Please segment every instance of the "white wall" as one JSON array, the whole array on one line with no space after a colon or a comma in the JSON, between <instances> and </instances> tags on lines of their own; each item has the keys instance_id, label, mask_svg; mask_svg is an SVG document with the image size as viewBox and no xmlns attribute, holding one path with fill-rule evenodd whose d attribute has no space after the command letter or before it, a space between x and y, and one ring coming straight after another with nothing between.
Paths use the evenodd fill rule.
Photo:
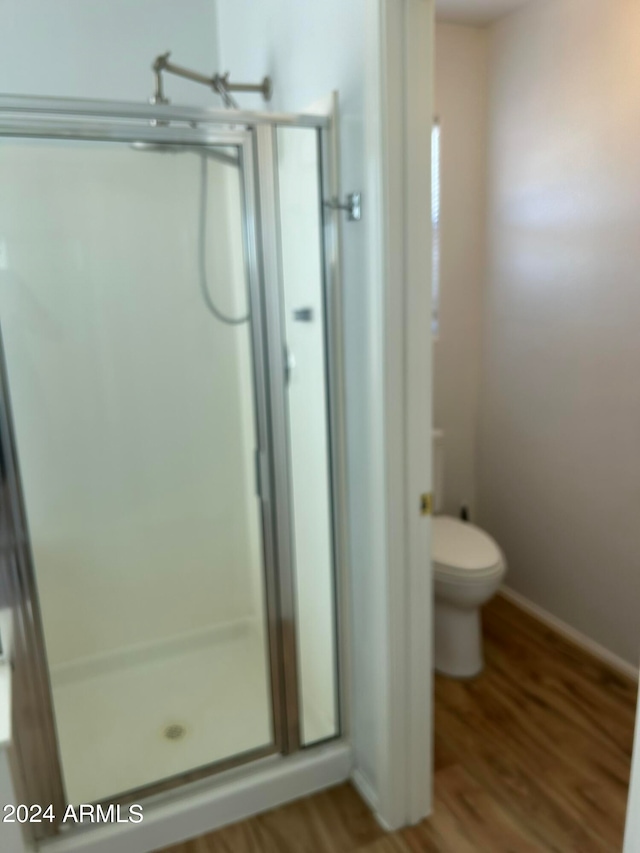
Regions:
<instances>
[{"instance_id":1,"label":"white wall","mask_svg":"<svg viewBox=\"0 0 640 853\"><path fill-rule=\"evenodd\" d=\"M150 66L156 55L171 49L173 59L178 63L208 72L216 71L214 0L86 0L0 0L0 93L11 94L146 101L153 93L153 81ZM176 78L167 79L166 94L175 102L185 104L219 105L219 99L205 88Z\"/></svg>"},{"instance_id":2,"label":"white wall","mask_svg":"<svg viewBox=\"0 0 640 853\"><path fill-rule=\"evenodd\" d=\"M462 505L469 505L473 518L476 508L476 480L477 434L479 411L482 310L486 257L486 165L488 58L488 30L483 28L438 22L436 29L436 113L441 125L441 271L439 333L434 349L434 423L445 432L446 475L442 511L457 516Z\"/></svg>"},{"instance_id":3,"label":"white wall","mask_svg":"<svg viewBox=\"0 0 640 853\"><path fill-rule=\"evenodd\" d=\"M486 298L480 466L480 504L484 523L503 546L510 566L508 585L634 665L639 649L640 457L640 381L639 201L640 77L640 5L634 0L557 0L531 4L497 24L492 35L491 94L489 277Z\"/></svg>"},{"instance_id":4,"label":"white wall","mask_svg":"<svg viewBox=\"0 0 640 853\"><path fill-rule=\"evenodd\" d=\"M238 79L259 81L266 74L273 76L274 88L270 109L302 110L340 84L342 116L346 121L361 119L360 104L363 94L364 0L355 0L346 7L335 0L324 2L319 10L314 0L217 0L218 14L218 46L220 65ZM243 96L242 104L264 108L264 103L260 97Z\"/></svg>"}]
</instances>

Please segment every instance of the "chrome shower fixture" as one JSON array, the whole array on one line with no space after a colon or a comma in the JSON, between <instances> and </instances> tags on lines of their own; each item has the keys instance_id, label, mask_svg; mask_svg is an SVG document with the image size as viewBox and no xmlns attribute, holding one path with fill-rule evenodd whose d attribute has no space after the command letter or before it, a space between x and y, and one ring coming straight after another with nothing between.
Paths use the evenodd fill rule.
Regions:
<instances>
[{"instance_id":1,"label":"chrome shower fixture","mask_svg":"<svg viewBox=\"0 0 640 853\"><path fill-rule=\"evenodd\" d=\"M231 92L251 92L261 94L265 101L269 101L272 95L272 82L270 76L265 76L260 84L253 84L231 83L229 79L229 72L222 75L217 73L209 77L178 65L169 61L170 51L156 57L152 65L155 82L155 93L150 102L156 104L168 104L169 100L165 98L162 73L167 72L207 86L220 96L227 107L236 109L240 107L233 97Z\"/></svg>"}]
</instances>

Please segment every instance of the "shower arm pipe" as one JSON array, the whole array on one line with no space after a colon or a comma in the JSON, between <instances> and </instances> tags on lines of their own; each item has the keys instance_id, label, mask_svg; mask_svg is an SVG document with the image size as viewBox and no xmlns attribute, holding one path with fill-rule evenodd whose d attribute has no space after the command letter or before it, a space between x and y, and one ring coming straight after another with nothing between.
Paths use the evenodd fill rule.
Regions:
<instances>
[{"instance_id":1,"label":"shower arm pipe","mask_svg":"<svg viewBox=\"0 0 640 853\"><path fill-rule=\"evenodd\" d=\"M170 52L158 56L154 61L152 67L155 77L155 94L152 103L168 104L169 102L164 93L163 79L162 74L166 72L205 85L221 96L226 106L238 109L238 105L230 93L235 92L260 93L265 101L270 100L272 93L272 82L270 77L266 76L260 84L234 83L229 82L229 71L223 75L215 74L210 77L178 65L169 60Z\"/></svg>"}]
</instances>

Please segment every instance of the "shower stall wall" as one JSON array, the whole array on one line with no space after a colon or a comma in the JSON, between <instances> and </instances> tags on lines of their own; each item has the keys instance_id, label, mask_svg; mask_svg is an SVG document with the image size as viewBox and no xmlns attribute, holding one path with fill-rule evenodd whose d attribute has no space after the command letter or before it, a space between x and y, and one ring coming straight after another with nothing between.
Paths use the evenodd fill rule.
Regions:
<instances>
[{"instance_id":1,"label":"shower stall wall","mask_svg":"<svg viewBox=\"0 0 640 853\"><path fill-rule=\"evenodd\" d=\"M325 201L331 165L325 118L5 97L0 100L0 316L2 375L0 403L2 563L0 569L1 610L13 616L1 639L14 661L17 750L26 803L52 803L59 815L67 804L126 802L267 756L287 755L341 736L337 591L342 503L336 474L340 455L339 300L334 280L337 214ZM36 839L59 831L57 823L30 826Z\"/></svg>"}]
</instances>

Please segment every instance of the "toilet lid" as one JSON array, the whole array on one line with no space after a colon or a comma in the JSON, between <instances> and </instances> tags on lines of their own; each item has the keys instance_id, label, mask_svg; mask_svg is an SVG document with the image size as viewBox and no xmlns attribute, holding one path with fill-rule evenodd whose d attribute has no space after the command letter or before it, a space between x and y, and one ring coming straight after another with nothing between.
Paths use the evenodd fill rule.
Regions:
<instances>
[{"instance_id":1,"label":"toilet lid","mask_svg":"<svg viewBox=\"0 0 640 853\"><path fill-rule=\"evenodd\" d=\"M492 538L486 533L473 525L450 517L438 516L433 519L432 557L434 562L442 567L473 572L487 570L503 563L502 553Z\"/></svg>"}]
</instances>

